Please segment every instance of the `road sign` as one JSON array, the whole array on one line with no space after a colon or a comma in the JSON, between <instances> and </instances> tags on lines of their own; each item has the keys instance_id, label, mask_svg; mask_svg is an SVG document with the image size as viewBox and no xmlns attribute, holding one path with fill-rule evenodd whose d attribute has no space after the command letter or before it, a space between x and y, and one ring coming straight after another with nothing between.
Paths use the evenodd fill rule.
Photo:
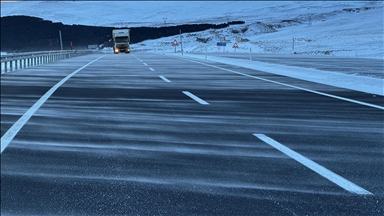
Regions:
<instances>
[{"instance_id":1,"label":"road sign","mask_svg":"<svg viewBox=\"0 0 384 216\"><path fill-rule=\"evenodd\" d=\"M224 42L217 42L217 46L226 46L226 43Z\"/></svg>"},{"instance_id":2,"label":"road sign","mask_svg":"<svg viewBox=\"0 0 384 216\"><path fill-rule=\"evenodd\" d=\"M178 41L177 43L176 39L172 42L172 46L179 46Z\"/></svg>"},{"instance_id":3,"label":"road sign","mask_svg":"<svg viewBox=\"0 0 384 216\"><path fill-rule=\"evenodd\" d=\"M236 48L234 49L239 48L237 43L236 41L232 47L232 48Z\"/></svg>"}]
</instances>

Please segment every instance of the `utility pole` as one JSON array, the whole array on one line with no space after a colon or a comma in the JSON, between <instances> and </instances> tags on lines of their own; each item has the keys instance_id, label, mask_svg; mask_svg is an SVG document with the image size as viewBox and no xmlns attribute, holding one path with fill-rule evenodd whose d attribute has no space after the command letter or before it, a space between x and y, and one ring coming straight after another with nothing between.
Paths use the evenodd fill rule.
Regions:
<instances>
[{"instance_id":1,"label":"utility pole","mask_svg":"<svg viewBox=\"0 0 384 216\"><path fill-rule=\"evenodd\" d=\"M181 28L180 30L180 37L181 51L182 56L183 54L183 46L181 32Z\"/></svg>"},{"instance_id":2,"label":"utility pole","mask_svg":"<svg viewBox=\"0 0 384 216\"><path fill-rule=\"evenodd\" d=\"M292 43L292 48L294 51L294 46L295 38L293 36Z\"/></svg>"},{"instance_id":3,"label":"utility pole","mask_svg":"<svg viewBox=\"0 0 384 216\"><path fill-rule=\"evenodd\" d=\"M59 32L60 40L61 50L63 50L62 38L61 31L60 29Z\"/></svg>"}]
</instances>

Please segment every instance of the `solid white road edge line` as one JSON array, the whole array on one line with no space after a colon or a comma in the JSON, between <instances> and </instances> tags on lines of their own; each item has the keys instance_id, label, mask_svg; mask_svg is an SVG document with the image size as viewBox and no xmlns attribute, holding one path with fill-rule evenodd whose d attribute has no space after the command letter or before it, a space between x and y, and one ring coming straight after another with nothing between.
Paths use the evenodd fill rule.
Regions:
<instances>
[{"instance_id":1,"label":"solid white road edge line","mask_svg":"<svg viewBox=\"0 0 384 216\"><path fill-rule=\"evenodd\" d=\"M160 78L166 82L171 82L171 81L163 76L159 76Z\"/></svg>"},{"instance_id":2,"label":"solid white road edge line","mask_svg":"<svg viewBox=\"0 0 384 216\"><path fill-rule=\"evenodd\" d=\"M148 68L152 71L156 71L152 68Z\"/></svg>"},{"instance_id":3,"label":"solid white road edge line","mask_svg":"<svg viewBox=\"0 0 384 216\"><path fill-rule=\"evenodd\" d=\"M88 63L70 74L63 79L54 86L41 97L30 109L26 111L20 119L15 123L12 126L1 138L1 153L2 153L19 131L25 124L33 115L59 87L74 75L91 64L103 57L104 57L104 55Z\"/></svg>"},{"instance_id":4,"label":"solid white road edge line","mask_svg":"<svg viewBox=\"0 0 384 216\"><path fill-rule=\"evenodd\" d=\"M310 169L334 183L346 190L352 193L363 195L372 195L372 193L366 190L333 172L311 160L283 145L269 137L263 134L252 134L266 143L280 151Z\"/></svg>"},{"instance_id":5,"label":"solid white road edge line","mask_svg":"<svg viewBox=\"0 0 384 216\"><path fill-rule=\"evenodd\" d=\"M382 106L377 105L359 101L334 95L329 94L317 91L304 88L292 85L270 80L255 76L246 74L244 73L238 72L231 70L211 65L196 61L178 57L174 57L177 58L182 59L204 65L219 69L233 73L261 80L268 82L277 84L297 89L309 92L316 94L325 96L333 98L350 102L370 107L379 109L384 110L384 107Z\"/></svg>"},{"instance_id":6,"label":"solid white road edge line","mask_svg":"<svg viewBox=\"0 0 384 216\"><path fill-rule=\"evenodd\" d=\"M182 91L183 93L199 103L203 105L208 105L210 104L205 101L196 96L191 93L187 91Z\"/></svg>"}]
</instances>

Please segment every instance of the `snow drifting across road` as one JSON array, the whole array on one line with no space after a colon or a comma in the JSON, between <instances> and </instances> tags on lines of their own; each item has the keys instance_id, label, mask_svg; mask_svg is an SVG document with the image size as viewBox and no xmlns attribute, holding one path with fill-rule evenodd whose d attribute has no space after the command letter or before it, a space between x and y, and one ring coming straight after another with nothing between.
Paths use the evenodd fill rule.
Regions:
<instances>
[{"instance_id":1,"label":"snow drifting across road","mask_svg":"<svg viewBox=\"0 0 384 216\"><path fill-rule=\"evenodd\" d=\"M340 72L329 72L310 68L306 68L261 62L239 59L234 59L222 57L209 56L207 61L212 61L251 69L263 71L269 73L281 75L303 80L324 84L337 87L369 93L371 94L384 96L384 79L377 78L344 73ZM187 53L182 57L193 59L205 59L205 55L200 55ZM167 55L173 55L171 56L181 57L181 54L167 53Z\"/></svg>"}]
</instances>

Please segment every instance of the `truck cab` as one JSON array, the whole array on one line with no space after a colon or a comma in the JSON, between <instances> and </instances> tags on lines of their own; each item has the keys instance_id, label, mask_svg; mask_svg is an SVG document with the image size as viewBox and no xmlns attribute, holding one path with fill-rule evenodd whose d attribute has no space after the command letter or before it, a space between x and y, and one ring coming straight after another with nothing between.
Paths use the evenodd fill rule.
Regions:
<instances>
[{"instance_id":1,"label":"truck cab","mask_svg":"<svg viewBox=\"0 0 384 216\"><path fill-rule=\"evenodd\" d=\"M114 29L113 31L112 29L113 45L113 49L115 54L117 54L121 52L130 53L130 44L129 46L130 40L130 30L128 29Z\"/></svg>"}]
</instances>

